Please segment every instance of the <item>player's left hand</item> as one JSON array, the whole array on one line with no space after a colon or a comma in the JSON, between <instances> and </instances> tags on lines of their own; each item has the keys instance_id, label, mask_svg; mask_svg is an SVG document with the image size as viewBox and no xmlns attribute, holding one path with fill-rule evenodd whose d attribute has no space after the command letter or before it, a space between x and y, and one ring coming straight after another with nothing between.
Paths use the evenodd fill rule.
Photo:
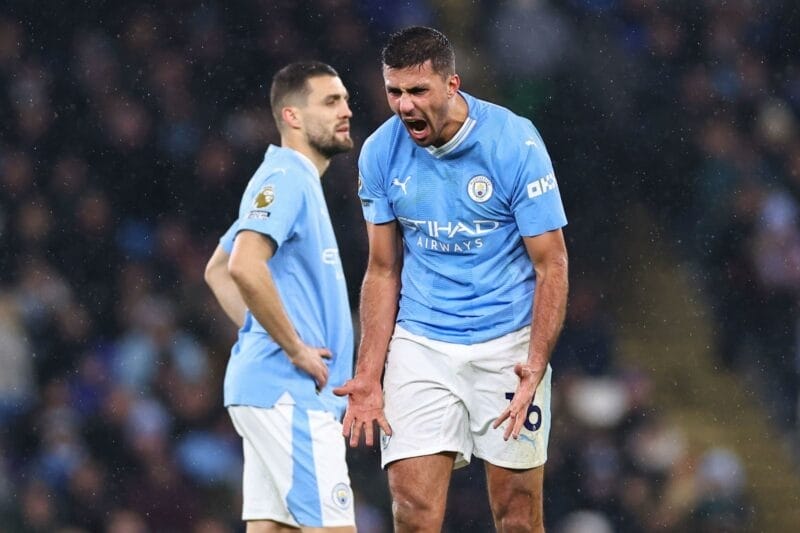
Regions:
<instances>
[{"instance_id":1,"label":"player's left hand","mask_svg":"<svg viewBox=\"0 0 800 533\"><path fill-rule=\"evenodd\" d=\"M519 383L513 397L508 406L493 423L492 427L496 429L507 420L511 420L505 429L503 438L507 441L510 436L517 440L528 415L528 410L533 400L537 388L545 373L546 369L539 371L535 370L531 365L517 363L513 369L519 379Z\"/></svg>"}]
</instances>

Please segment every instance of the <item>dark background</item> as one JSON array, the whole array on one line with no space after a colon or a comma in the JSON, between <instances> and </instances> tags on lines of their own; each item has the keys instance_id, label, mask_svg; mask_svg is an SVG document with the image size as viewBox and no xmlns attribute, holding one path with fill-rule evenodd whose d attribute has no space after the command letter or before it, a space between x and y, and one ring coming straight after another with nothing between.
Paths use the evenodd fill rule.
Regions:
<instances>
[{"instance_id":1,"label":"dark background","mask_svg":"<svg viewBox=\"0 0 800 533\"><path fill-rule=\"evenodd\" d=\"M323 181L345 266L355 318L367 244L356 193L356 158L361 142L390 114L382 90L379 49L390 31L412 23L443 29L455 44L465 92L502 104L534 121L548 146L570 222L566 230L571 262L571 300L565 331L553 357L555 414L546 479L545 511L549 528L557 532L744 531L757 526L758 511L747 484L745 461L723 443L698 449L687 446L680 427L655 406L649 369L622 361L618 347L619 305L638 282L630 272L649 265L647 251L630 247L644 213L648 240L665 245L705 298L718 371L740 377L755 371L768 386L754 392L771 427L796 451L798 389L797 292L800 281L800 141L798 137L800 21L794 2L597 0L435 1L291 1L35 2L9 0L0 10L0 531L105 531L240 532L240 443L221 405L222 372L235 334L202 280L205 262L237 212L239 197L268 144L279 142L266 102L271 75L290 60L321 59L338 69L351 94L356 151L336 158ZM361 448L350 453L360 531L390 531L390 505L376 450ZM481 466L476 463L454 475L446 529L452 531L491 531Z\"/></svg>"}]
</instances>

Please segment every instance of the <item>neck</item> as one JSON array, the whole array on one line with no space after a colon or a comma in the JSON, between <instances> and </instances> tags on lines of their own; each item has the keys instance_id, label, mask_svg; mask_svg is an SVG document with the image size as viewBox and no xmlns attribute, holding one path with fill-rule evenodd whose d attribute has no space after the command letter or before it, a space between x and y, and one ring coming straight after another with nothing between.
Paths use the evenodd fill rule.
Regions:
<instances>
[{"instance_id":1,"label":"neck","mask_svg":"<svg viewBox=\"0 0 800 533\"><path fill-rule=\"evenodd\" d=\"M450 107L445 125L442 131L441 139L441 143L435 143L435 146L442 146L452 139L459 130L466 120L468 115L468 106L465 99L460 93L456 92L454 99Z\"/></svg>"},{"instance_id":2,"label":"neck","mask_svg":"<svg viewBox=\"0 0 800 533\"><path fill-rule=\"evenodd\" d=\"M330 163L330 159L321 154L317 150L313 148L306 142L288 135L281 135L281 146L285 148L290 148L306 156L314 165L317 169L321 178L327 169Z\"/></svg>"}]
</instances>

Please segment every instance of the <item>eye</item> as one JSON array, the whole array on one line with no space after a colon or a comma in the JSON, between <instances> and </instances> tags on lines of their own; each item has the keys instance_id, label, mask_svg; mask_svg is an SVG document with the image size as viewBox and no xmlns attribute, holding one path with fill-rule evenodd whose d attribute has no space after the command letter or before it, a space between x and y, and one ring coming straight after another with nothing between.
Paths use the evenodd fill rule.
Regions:
<instances>
[{"instance_id":1,"label":"eye","mask_svg":"<svg viewBox=\"0 0 800 533\"><path fill-rule=\"evenodd\" d=\"M401 92L399 89L395 88L387 88L387 93L392 96L396 97L400 96Z\"/></svg>"}]
</instances>

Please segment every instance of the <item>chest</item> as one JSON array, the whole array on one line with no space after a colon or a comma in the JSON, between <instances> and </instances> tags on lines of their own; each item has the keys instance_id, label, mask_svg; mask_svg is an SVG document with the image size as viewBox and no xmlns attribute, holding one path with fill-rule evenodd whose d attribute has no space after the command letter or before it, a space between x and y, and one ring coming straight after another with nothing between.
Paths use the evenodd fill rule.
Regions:
<instances>
[{"instance_id":1,"label":"chest","mask_svg":"<svg viewBox=\"0 0 800 533\"><path fill-rule=\"evenodd\" d=\"M456 160L440 160L423 154L394 165L390 170L387 185L387 197L397 218L445 223L462 221L471 223L476 220L504 220L511 216L511 208L506 188L503 184L508 176L500 176L495 165L483 158Z\"/></svg>"}]
</instances>

